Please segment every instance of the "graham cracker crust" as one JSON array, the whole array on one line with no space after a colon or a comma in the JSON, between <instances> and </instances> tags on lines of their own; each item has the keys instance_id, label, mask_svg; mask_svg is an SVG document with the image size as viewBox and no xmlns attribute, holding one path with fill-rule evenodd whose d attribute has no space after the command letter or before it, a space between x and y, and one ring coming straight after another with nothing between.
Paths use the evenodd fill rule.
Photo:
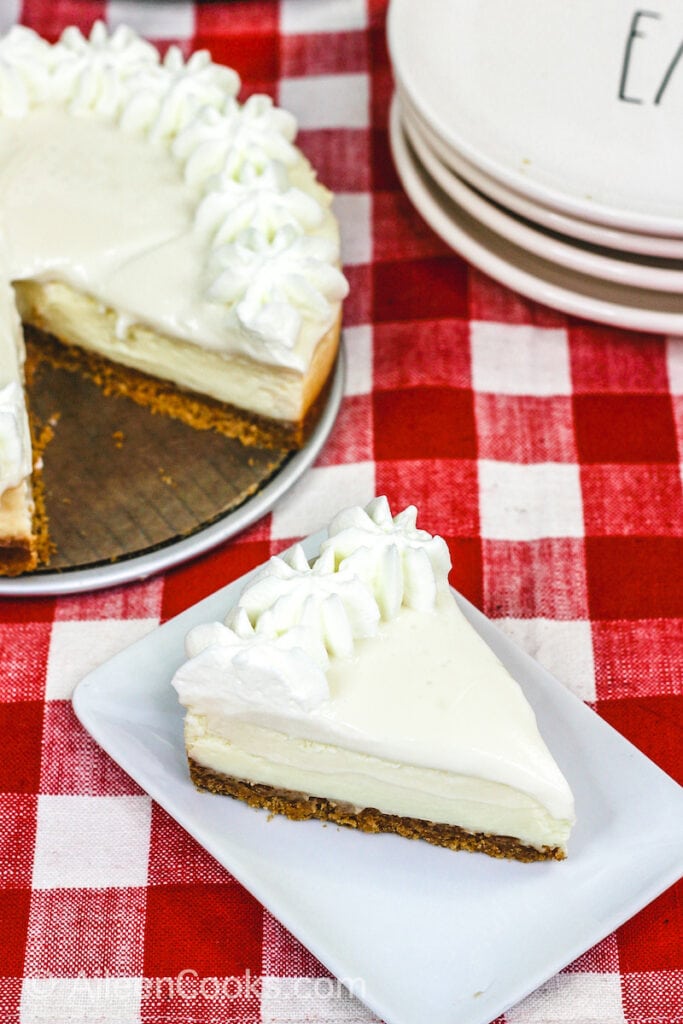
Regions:
<instances>
[{"instance_id":1,"label":"graham cracker crust","mask_svg":"<svg viewBox=\"0 0 683 1024\"><path fill-rule=\"evenodd\" d=\"M248 412L205 396L179 389L176 385L114 362L79 347L70 345L32 325L24 324L24 331L30 362L45 361L57 369L81 373L96 384L108 396L123 396L148 409L154 414L159 413L181 421L197 430L212 430L227 437L239 439L242 444L283 451L302 448L310 436L328 397L332 375L309 409L304 419L298 422L287 422Z\"/></svg>"},{"instance_id":2,"label":"graham cracker crust","mask_svg":"<svg viewBox=\"0 0 683 1024\"><path fill-rule=\"evenodd\" d=\"M33 538L3 538L0 542L0 576L14 577L33 570L37 567L39 561L36 543Z\"/></svg>"},{"instance_id":3,"label":"graham cracker crust","mask_svg":"<svg viewBox=\"0 0 683 1024\"><path fill-rule=\"evenodd\" d=\"M513 859L523 862L565 859L565 853L558 848L545 846L539 850L512 837L469 832L457 826L388 814L373 808L358 809L348 804L238 779L203 767L188 756L190 775L196 788L215 794L230 796L256 808L262 808L296 821L316 819L370 833L393 833L409 839L421 839L431 844L450 849L484 853L491 857Z\"/></svg>"}]
</instances>

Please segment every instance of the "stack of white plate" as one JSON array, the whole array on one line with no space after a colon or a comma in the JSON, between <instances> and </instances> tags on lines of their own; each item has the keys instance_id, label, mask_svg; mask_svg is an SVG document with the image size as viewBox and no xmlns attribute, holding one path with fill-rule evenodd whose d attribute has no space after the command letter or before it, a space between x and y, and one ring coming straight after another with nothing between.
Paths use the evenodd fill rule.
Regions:
<instances>
[{"instance_id":1,"label":"stack of white plate","mask_svg":"<svg viewBox=\"0 0 683 1024\"><path fill-rule=\"evenodd\" d=\"M641 7L615 0L419 0L391 0L387 33L396 86L390 121L391 145L399 176L411 200L432 228L454 249L480 269L524 295L578 316L634 329L683 334L683 1Z\"/></svg>"}]
</instances>

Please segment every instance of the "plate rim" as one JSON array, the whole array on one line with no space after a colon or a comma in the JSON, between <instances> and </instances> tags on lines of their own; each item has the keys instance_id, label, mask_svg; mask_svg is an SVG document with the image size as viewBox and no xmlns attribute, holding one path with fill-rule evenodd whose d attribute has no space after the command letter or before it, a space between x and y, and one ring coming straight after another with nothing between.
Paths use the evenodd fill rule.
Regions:
<instances>
[{"instance_id":1,"label":"plate rim","mask_svg":"<svg viewBox=\"0 0 683 1024\"><path fill-rule=\"evenodd\" d=\"M649 309L646 303L628 307L603 298L585 297L564 285L546 281L529 270L513 264L498 252L490 250L484 242L473 238L445 212L419 179L420 172L409 155L400 118L399 99L393 95L389 121L389 141L399 179L415 208L432 229L455 251L479 270L524 296L549 307L579 318L622 328L660 334L683 334L683 313ZM605 287L621 287L612 283L576 273L532 254L484 228L490 234L528 260L546 264L557 272L584 278L589 284L597 282ZM635 293L647 290L623 287L624 291Z\"/></svg>"},{"instance_id":2,"label":"plate rim","mask_svg":"<svg viewBox=\"0 0 683 1024\"><path fill-rule=\"evenodd\" d=\"M508 215L520 220L529 222L538 230L553 233L602 250L610 250L616 257L626 254L644 259L668 260L683 263L683 240L667 238L591 223L580 218L570 217L514 192L501 183L496 181L462 157L451 152L418 113L397 82L396 88L405 123L410 123L421 138L423 144L439 162L448 174L460 179L469 190L480 194L490 203L502 208Z\"/></svg>"},{"instance_id":3,"label":"plate rim","mask_svg":"<svg viewBox=\"0 0 683 1024\"><path fill-rule=\"evenodd\" d=\"M584 275L613 282L621 286L671 292L683 293L683 260L680 269L639 265L636 261L620 260L617 254L594 253L581 248L574 248L571 241L552 237L539 226L522 222L513 213L499 208L486 197L477 193L471 186L440 161L402 103L401 123L408 140L427 173L446 195L469 214L501 237L537 256ZM637 280L639 272L650 281Z\"/></svg>"},{"instance_id":4,"label":"plate rim","mask_svg":"<svg viewBox=\"0 0 683 1024\"><path fill-rule=\"evenodd\" d=\"M670 216L635 212L598 202L583 202L581 198L534 180L521 172L507 166L493 156L484 153L460 133L453 131L414 88L409 88L405 63L400 56L400 18L409 16L411 0L391 0L387 16L387 43L395 79L401 82L418 111L450 148L506 187L545 206L554 208L568 215L600 225L683 240L683 216ZM402 4L406 11L401 12Z\"/></svg>"},{"instance_id":5,"label":"plate rim","mask_svg":"<svg viewBox=\"0 0 683 1024\"><path fill-rule=\"evenodd\" d=\"M347 365L344 336L342 331L328 396L324 408L306 445L292 454L262 487L238 506L190 535L153 549L103 565L55 572L44 571L17 577L0 577L0 598L19 597L65 596L94 591L142 581L198 557L238 534L264 516L292 487L313 463L325 444L336 422L344 394Z\"/></svg>"},{"instance_id":6,"label":"plate rim","mask_svg":"<svg viewBox=\"0 0 683 1024\"><path fill-rule=\"evenodd\" d=\"M274 885L260 868L247 859L244 849L224 835L216 836L215 813L206 815L203 808L198 812L204 820L202 829L178 797L178 781L191 800L201 802L206 795L195 792L186 771L183 752L183 779L170 779L171 785L164 783L159 761L147 746L142 753L154 767L141 770L137 760L139 739L133 733L135 722L134 709L126 705L124 718L112 721L102 709L98 710L98 688L106 694L121 686L121 679L130 681L129 660L144 652L143 664L162 677L171 694L170 675L178 661L178 644L190 626L216 616L219 608L225 613L232 593L236 595L246 579L257 572L257 568L221 588L156 629L88 674L77 686L72 697L74 710L80 722L110 756L122 766L136 782L203 846L337 977L344 981L353 970L351 953L346 955L346 964L338 949L330 952L336 941L329 938L330 930L323 930L324 938L311 936L295 911L292 902L285 910L273 894ZM441 1007L441 1013L430 1013L434 1024L454 1024L461 1021L471 1024L484 1024L518 1002L653 900L680 878L682 859L680 855L672 860L673 867L663 868L659 860L653 861L656 852L661 857L659 843L645 845L644 856L651 859L652 866L645 879L642 863L633 864L628 858L629 869L634 875L630 897L619 904L619 912L595 915L586 922L582 917L582 932L549 963L541 957L534 971L522 980L515 976L513 989L493 1003L484 996L479 1003L469 1002L470 1012L462 1016L451 1015L451 1005ZM627 740L503 633L499 627L458 593L454 592L465 615L498 655L505 652L531 672L531 665L541 688L531 697L527 690L528 676L520 677L521 667L512 671L538 715L549 690L554 715L565 728L590 721L594 744L596 730L600 739L609 738L632 763L634 758L650 782L653 778L676 802L683 797L683 789L650 759ZM423 1018L404 1013L386 1002L386 994L377 998L368 993L363 979L363 991L351 991L383 1019L394 1024L420 1024ZM423 844L409 843L413 851L422 848L422 855L427 858L440 854L475 858L484 871L495 871L504 863L526 872L528 878L535 865L520 865L515 862L493 861L482 854L454 854ZM662 816L662 829L670 844L683 854L683 828L675 830L667 814L665 831ZM281 819L268 820L267 811L259 817L259 830L274 827L301 829L303 824ZM236 800L225 803L229 815L244 823L246 813L259 814ZM378 837L346 830L336 830L347 834L346 842L365 844L375 842ZM318 549L322 533L318 533L302 542L309 557ZM158 640L167 662L159 666L159 656L150 659L147 648L154 651ZM154 697L159 681L145 676L148 691ZM262 842L268 853L272 850L272 833L264 834ZM583 869L596 867L590 851L583 850L587 861ZM323 823L311 822L319 836L334 834L323 830ZM141 705L140 724L150 727L145 715L145 705ZM407 842L399 837L386 837L402 845L391 849L404 849ZM173 713L182 722L182 708L176 702ZM163 642L170 634L174 637L170 652ZM207 841L203 831L210 831L213 824L213 840ZM564 865L551 863L550 868L561 872ZM552 877L560 886L561 875ZM540 865L541 870L548 868L548 863ZM593 884L603 885L598 877ZM623 892L623 878L618 891ZM611 785L622 785L619 779ZM178 732L182 744L182 728ZM136 695L141 692L136 684ZM405 870L414 865L404 865Z\"/></svg>"}]
</instances>

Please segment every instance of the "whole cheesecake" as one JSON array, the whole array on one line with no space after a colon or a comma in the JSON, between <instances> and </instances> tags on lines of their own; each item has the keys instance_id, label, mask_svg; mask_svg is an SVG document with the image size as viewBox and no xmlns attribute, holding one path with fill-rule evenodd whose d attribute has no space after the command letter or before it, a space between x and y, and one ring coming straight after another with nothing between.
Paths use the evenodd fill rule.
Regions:
<instances>
[{"instance_id":1,"label":"whole cheesecake","mask_svg":"<svg viewBox=\"0 0 683 1024\"><path fill-rule=\"evenodd\" d=\"M304 444L337 354L342 301L348 288L339 268L339 235L330 196L295 143L296 120L262 95L238 103L239 77L231 69L215 64L203 50L187 60L172 46L161 61L157 50L126 27L110 33L98 22L88 38L69 27L54 46L18 25L0 40L0 261L3 283L0 352L0 572L22 571L36 563L28 542L22 565L16 541L26 533L14 515L30 515L30 452L21 395L23 347L16 316L41 344L66 346L56 352L77 353L85 369L112 390L203 429L211 428L250 444L290 449Z\"/></svg>"},{"instance_id":2,"label":"whole cheesecake","mask_svg":"<svg viewBox=\"0 0 683 1024\"><path fill-rule=\"evenodd\" d=\"M444 540L417 528L413 506L394 517L382 497L366 507L343 510L332 522L320 554L311 566L299 546L272 560L247 584L225 622L198 626L187 635L187 659L172 680L186 711L185 741L191 777L198 788L231 796L296 820L317 818L371 832L391 832L440 845L526 861L564 858L575 814L572 792L540 735L533 712L520 687L463 615L447 582L450 560Z\"/></svg>"}]
</instances>

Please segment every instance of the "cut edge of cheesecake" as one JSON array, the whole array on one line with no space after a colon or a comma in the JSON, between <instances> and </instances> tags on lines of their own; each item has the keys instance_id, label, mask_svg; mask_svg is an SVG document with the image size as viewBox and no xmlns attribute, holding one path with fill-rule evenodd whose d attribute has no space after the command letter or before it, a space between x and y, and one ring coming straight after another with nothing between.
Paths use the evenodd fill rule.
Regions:
<instances>
[{"instance_id":1,"label":"cut edge of cheesecake","mask_svg":"<svg viewBox=\"0 0 683 1024\"><path fill-rule=\"evenodd\" d=\"M241 801L251 807L284 816L293 821L319 820L369 833L392 833L408 839L419 840L454 851L480 852L497 859L513 859L526 863L551 860L565 860L566 851L560 846L533 846L511 836L469 831L460 826L383 812L373 807L357 807L349 803L236 778L203 766L188 755L188 763L191 780L197 789L216 795L228 796Z\"/></svg>"},{"instance_id":2,"label":"cut edge of cheesecake","mask_svg":"<svg viewBox=\"0 0 683 1024\"><path fill-rule=\"evenodd\" d=\"M116 314L62 283L26 281L13 284L26 340L36 346L36 359L44 359L57 368L84 373L107 394L123 396L152 411L180 420L195 429L210 430L241 441L245 445L284 450L301 448L310 437L328 395L341 336L341 309L332 325L319 340L306 375L277 368L274 372L284 384L292 388L292 418L284 419L267 415L267 399L259 400L256 409L245 406L228 393L217 397L195 391L186 383L174 379L173 369L157 362L154 374L144 371L123 347L116 333ZM195 346L161 334L137 324L128 329L134 343L142 347L151 337L156 347L166 348L170 354L188 346L194 357L207 360L207 376L211 373L211 360L225 363L225 357L203 352ZM265 393L270 385L268 367L250 363L249 370L257 387ZM72 311L87 308L87 331L82 324Z\"/></svg>"}]
</instances>

